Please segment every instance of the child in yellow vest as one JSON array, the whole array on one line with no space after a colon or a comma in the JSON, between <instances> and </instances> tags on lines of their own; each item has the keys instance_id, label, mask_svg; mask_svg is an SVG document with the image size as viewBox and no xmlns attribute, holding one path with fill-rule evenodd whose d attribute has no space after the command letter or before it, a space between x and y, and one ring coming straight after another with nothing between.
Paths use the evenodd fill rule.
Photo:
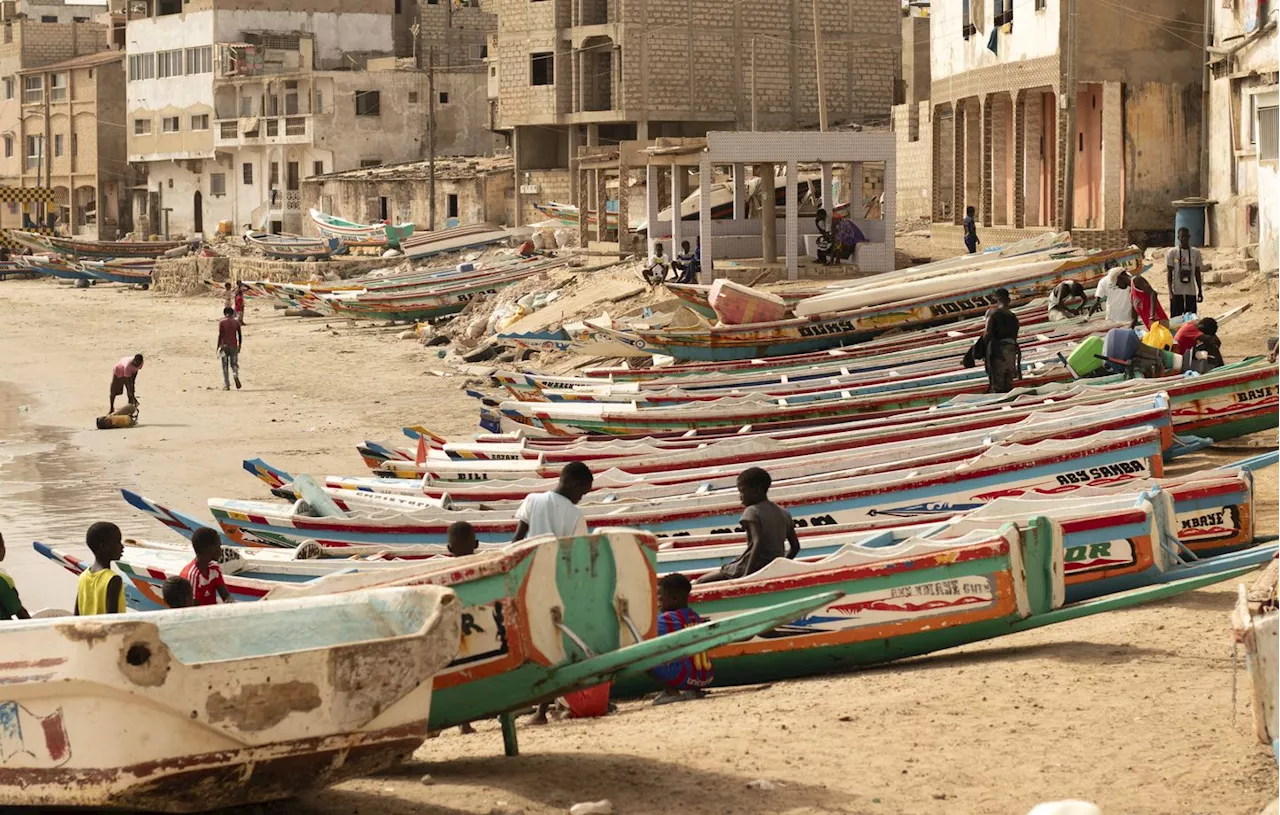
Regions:
<instances>
[{"instance_id":1,"label":"child in yellow vest","mask_svg":"<svg viewBox=\"0 0 1280 815\"><path fill-rule=\"evenodd\" d=\"M122 578L111 570L111 564L123 556L123 541L121 531L115 524L108 522L97 522L90 527L86 535L86 544L96 558L94 564L79 576L75 614L82 616L126 612L124 591Z\"/></svg>"},{"instance_id":2,"label":"child in yellow vest","mask_svg":"<svg viewBox=\"0 0 1280 815\"><path fill-rule=\"evenodd\" d=\"M28 619L30 615L22 604L13 580L7 573L0 571L0 621L15 619ZM3 535L0 535L0 561L4 560L6 552Z\"/></svg>"}]
</instances>

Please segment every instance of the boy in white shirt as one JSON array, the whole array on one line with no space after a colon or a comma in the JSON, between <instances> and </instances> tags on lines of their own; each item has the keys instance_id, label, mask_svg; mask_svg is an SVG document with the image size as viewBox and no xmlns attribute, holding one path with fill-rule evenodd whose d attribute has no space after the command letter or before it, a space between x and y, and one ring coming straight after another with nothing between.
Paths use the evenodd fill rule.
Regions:
<instances>
[{"instance_id":1,"label":"boy in white shirt","mask_svg":"<svg viewBox=\"0 0 1280 815\"><path fill-rule=\"evenodd\" d=\"M1121 267L1114 267L1099 282L1095 291L1095 311L1103 307L1106 321L1128 325L1132 322L1134 315L1129 289L1131 282L1130 276Z\"/></svg>"},{"instance_id":2,"label":"boy in white shirt","mask_svg":"<svg viewBox=\"0 0 1280 815\"><path fill-rule=\"evenodd\" d=\"M515 513L518 523L513 542L542 535L552 535L556 537L568 537L587 534L587 525L583 514L576 504L592 489L593 477L588 467L580 461L571 461L562 468L557 489L551 492L528 494Z\"/></svg>"}]
</instances>

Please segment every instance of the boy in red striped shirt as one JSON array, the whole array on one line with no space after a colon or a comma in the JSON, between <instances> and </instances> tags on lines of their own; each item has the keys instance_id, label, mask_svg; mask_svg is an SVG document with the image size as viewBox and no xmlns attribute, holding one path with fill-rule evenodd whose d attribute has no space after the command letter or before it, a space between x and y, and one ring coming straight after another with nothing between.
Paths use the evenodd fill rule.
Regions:
<instances>
[{"instance_id":1,"label":"boy in red striped shirt","mask_svg":"<svg viewBox=\"0 0 1280 815\"><path fill-rule=\"evenodd\" d=\"M196 556L182 571L180 576L190 583L195 606L216 605L219 598L226 604L234 601L225 585L222 572L218 561L221 555L221 541L217 531L207 526L196 530L192 537L192 545Z\"/></svg>"},{"instance_id":2,"label":"boy in red striped shirt","mask_svg":"<svg viewBox=\"0 0 1280 815\"><path fill-rule=\"evenodd\" d=\"M704 652L659 666L650 672L653 677L666 685L666 689L654 700L653 704L657 705L697 698L706 695L702 689L713 683L714 673L709 656ZM687 605L692 586L688 578L681 574L674 573L662 576L658 581L657 593L660 612L657 627L659 636L672 633L706 621Z\"/></svg>"}]
</instances>

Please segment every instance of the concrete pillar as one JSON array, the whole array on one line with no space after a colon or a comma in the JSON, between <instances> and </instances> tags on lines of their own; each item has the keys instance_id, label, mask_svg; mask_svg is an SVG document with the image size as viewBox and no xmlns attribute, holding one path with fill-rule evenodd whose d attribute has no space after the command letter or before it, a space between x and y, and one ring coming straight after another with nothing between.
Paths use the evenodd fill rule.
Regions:
<instances>
[{"instance_id":1,"label":"concrete pillar","mask_svg":"<svg viewBox=\"0 0 1280 815\"><path fill-rule=\"evenodd\" d=\"M594 179L597 224L596 239L601 242L607 241L607 193L606 188L607 172L601 168L593 170Z\"/></svg>"},{"instance_id":2,"label":"concrete pillar","mask_svg":"<svg viewBox=\"0 0 1280 815\"><path fill-rule=\"evenodd\" d=\"M966 181L965 145L967 125L967 102L957 102L953 108L953 161L952 222L957 225L961 224L964 216Z\"/></svg>"},{"instance_id":3,"label":"concrete pillar","mask_svg":"<svg viewBox=\"0 0 1280 815\"><path fill-rule=\"evenodd\" d=\"M646 165L646 221L648 225L647 244L647 255L652 256L658 230L657 222L660 208L658 195L659 173L659 167L651 163Z\"/></svg>"},{"instance_id":4,"label":"concrete pillar","mask_svg":"<svg viewBox=\"0 0 1280 815\"><path fill-rule=\"evenodd\" d=\"M637 134L636 136L637 140L642 142L649 141L649 130L647 121L638 121L636 125L637 130Z\"/></svg>"},{"instance_id":5,"label":"concrete pillar","mask_svg":"<svg viewBox=\"0 0 1280 815\"><path fill-rule=\"evenodd\" d=\"M789 161L787 165L786 182L786 199L785 214L786 234L785 238L787 271L788 279L793 280L798 278L799 233L798 204L798 166L796 161Z\"/></svg>"},{"instance_id":6,"label":"concrete pillar","mask_svg":"<svg viewBox=\"0 0 1280 815\"><path fill-rule=\"evenodd\" d=\"M777 263L776 231L776 206L774 190L775 165L771 163L758 164L757 174L761 180L761 210L760 214L762 245L762 261L766 264Z\"/></svg>"},{"instance_id":7,"label":"concrete pillar","mask_svg":"<svg viewBox=\"0 0 1280 815\"><path fill-rule=\"evenodd\" d=\"M523 199L520 189L522 181L521 174L522 169L521 160L522 156L521 147L521 129L517 127L512 129L512 149L514 181L514 207L513 226L518 227L523 225L522 209Z\"/></svg>"},{"instance_id":8,"label":"concrete pillar","mask_svg":"<svg viewBox=\"0 0 1280 815\"><path fill-rule=\"evenodd\" d=\"M1039 226L1047 223L1042 217L1041 198L1041 176L1043 171L1042 140L1045 136L1042 112L1045 96L1039 92L1031 92L1025 95L1023 110L1023 155L1024 159L1022 193L1023 197L1024 225Z\"/></svg>"},{"instance_id":9,"label":"concrete pillar","mask_svg":"<svg viewBox=\"0 0 1280 815\"><path fill-rule=\"evenodd\" d=\"M980 216L982 225L989 227L993 225L993 153L992 149L994 104L992 95L986 95L981 102L981 197Z\"/></svg>"},{"instance_id":10,"label":"concrete pillar","mask_svg":"<svg viewBox=\"0 0 1280 815\"><path fill-rule=\"evenodd\" d=\"M732 165L733 173L733 219L743 219L747 218L748 203L746 171L746 165L740 163Z\"/></svg>"},{"instance_id":11,"label":"concrete pillar","mask_svg":"<svg viewBox=\"0 0 1280 815\"><path fill-rule=\"evenodd\" d=\"M591 146L598 146L599 142L599 125L596 123L590 123L586 125L586 145Z\"/></svg>"},{"instance_id":12,"label":"concrete pillar","mask_svg":"<svg viewBox=\"0 0 1280 815\"><path fill-rule=\"evenodd\" d=\"M687 194L687 173L685 167L674 164L671 167L671 185L672 219L670 256L674 257L680 250L680 244L683 239L682 234L681 203Z\"/></svg>"},{"instance_id":13,"label":"concrete pillar","mask_svg":"<svg viewBox=\"0 0 1280 815\"><path fill-rule=\"evenodd\" d=\"M1101 227L1106 230L1119 230L1123 228L1123 191L1124 187L1123 144L1124 129L1121 86L1120 82L1104 82L1102 90L1102 115L1101 119L1102 137L1102 154Z\"/></svg>"},{"instance_id":14,"label":"concrete pillar","mask_svg":"<svg viewBox=\"0 0 1280 815\"><path fill-rule=\"evenodd\" d=\"M712 236L711 199L710 194L702 194L700 198L699 227L701 253L700 251L701 268L700 283L710 283L713 278L713 252L714 240ZM709 156L705 154L701 157L699 169L699 186L702 191L710 190L714 183L714 178ZM742 177L743 164L734 166L735 180Z\"/></svg>"},{"instance_id":15,"label":"concrete pillar","mask_svg":"<svg viewBox=\"0 0 1280 815\"><path fill-rule=\"evenodd\" d=\"M829 218L835 209L835 198L833 192L833 164L830 162L825 162L821 164L821 190L820 194L821 206L828 211Z\"/></svg>"},{"instance_id":16,"label":"concrete pillar","mask_svg":"<svg viewBox=\"0 0 1280 815\"><path fill-rule=\"evenodd\" d=\"M583 128L579 125L570 125L567 129L567 156L566 165L569 169L571 179L576 176L576 171L579 165L578 156L578 147L582 142L582 132ZM570 182L570 191L573 198L572 203L577 205L584 211L588 204L588 199L580 198L578 194L577 185Z\"/></svg>"},{"instance_id":17,"label":"concrete pillar","mask_svg":"<svg viewBox=\"0 0 1280 815\"><path fill-rule=\"evenodd\" d=\"M619 251L625 253L630 252L631 236L629 229L629 190L630 168L620 161L619 171L618 228L617 232Z\"/></svg>"},{"instance_id":18,"label":"concrete pillar","mask_svg":"<svg viewBox=\"0 0 1280 815\"><path fill-rule=\"evenodd\" d=\"M589 171L579 169L571 175L571 186L576 188L577 197L584 202L588 197L588 179ZM583 206L579 211L578 232L578 240L579 246L585 248L590 240L588 210Z\"/></svg>"},{"instance_id":19,"label":"concrete pillar","mask_svg":"<svg viewBox=\"0 0 1280 815\"><path fill-rule=\"evenodd\" d=\"M1006 94L999 94L992 97L992 108L990 116L991 130L990 148L991 152L991 220L993 224L1007 225L1012 223L1012 214L1009 210L1009 187L1012 170L1009 159L1009 141L1012 130Z\"/></svg>"},{"instance_id":20,"label":"concrete pillar","mask_svg":"<svg viewBox=\"0 0 1280 815\"><path fill-rule=\"evenodd\" d=\"M854 218L864 218L864 194L865 174L862 162L851 162L850 167L850 187L848 195L849 201L848 216Z\"/></svg>"}]
</instances>

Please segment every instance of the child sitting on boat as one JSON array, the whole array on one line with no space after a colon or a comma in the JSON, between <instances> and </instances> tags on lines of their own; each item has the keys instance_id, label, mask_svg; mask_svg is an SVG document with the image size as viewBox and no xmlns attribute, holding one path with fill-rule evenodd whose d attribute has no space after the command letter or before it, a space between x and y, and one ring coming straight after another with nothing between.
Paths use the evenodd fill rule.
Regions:
<instances>
[{"instance_id":1,"label":"child sitting on boat","mask_svg":"<svg viewBox=\"0 0 1280 815\"><path fill-rule=\"evenodd\" d=\"M202 527L194 532L191 539L195 557L181 572L181 576L191 584L194 606L216 605L219 598L226 604L234 601L225 584L219 562L222 552L219 534L216 530L208 527Z\"/></svg>"},{"instance_id":2,"label":"child sitting on boat","mask_svg":"<svg viewBox=\"0 0 1280 815\"><path fill-rule=\"evenodd\" d=\"M6 573L0 570L0 621L19 619L29 619L30 615L22 604L13 579ZM4 560L6 551L3 537L0 533L0 563Z\"/></svg>"},{"instance_id":3,"label":"child sitting on boat","mask_svg":"<svg viewBox=\"0 0 1280 815\"><path fill-rule=\"evenodd\" d=\"M123 540L121 531L113 522L95 522L86 532L86 544L95 557L94 563L79 576L74 614L80 616L120 613L126 612L123 578L111 570L111 565L123 556Z\"/></svg>"},{"instance_id":4,"label":"child sitting on boat","mask_svg":"<svg viewBox=\"0 0 1280 815\"><path fill-rule=\"evenodd\" d=\"M194 604L193 590L190 582L182 577L171 576L167 578L162 588L162 597L166 605L171 609L188 608Z\"/></svg>"},{"instance_id":5,"label":"child sitting on boat","mask_svg":"<svg viewBox=\"0 0 1280 815\"><path fill-rule=\"evenodd\" d=\"M754 573L779 557L795 558L800 549L793 519L788 512L769 500L767 496L772 477L763 468L753 467L742 472L736 479L740 500L745 509L740 521L747 538L747 550L736 559L718 570L701 576L696 582L700 584L738 578ZM789 547L784 554L784 541Z\"/></svg>"},{"instance_id":6,"label":"child sitting on boat","mask_svg":"<svg viewBox=\"0 0 1280 815\"><path fill-rule=\"evenodd\" d=\"M463 557L474 553L478 547L478 543L472 524L466 521L456 521L451 524L447 531L447 549L451 557Z\"/></svg>"},{"instance_id":7,"label":"child sitting on boat","mask_svg":"<svg viewBox=\"0 0 1280 815\"><path fill-rule=\"evenodd\" d=\"M658 705L700 697L706 695L702 689L710 685L714 678L713 666L708 655L704 652L659 666L650 672L653 677L667 686L652 703ZM688 606L688 600L692 585L688 578L678 572L662 576L657 582L657 596L660 612L657 625L657 632L659 636L676 632L706 621Z\"/></svg>"}]
</instances>

